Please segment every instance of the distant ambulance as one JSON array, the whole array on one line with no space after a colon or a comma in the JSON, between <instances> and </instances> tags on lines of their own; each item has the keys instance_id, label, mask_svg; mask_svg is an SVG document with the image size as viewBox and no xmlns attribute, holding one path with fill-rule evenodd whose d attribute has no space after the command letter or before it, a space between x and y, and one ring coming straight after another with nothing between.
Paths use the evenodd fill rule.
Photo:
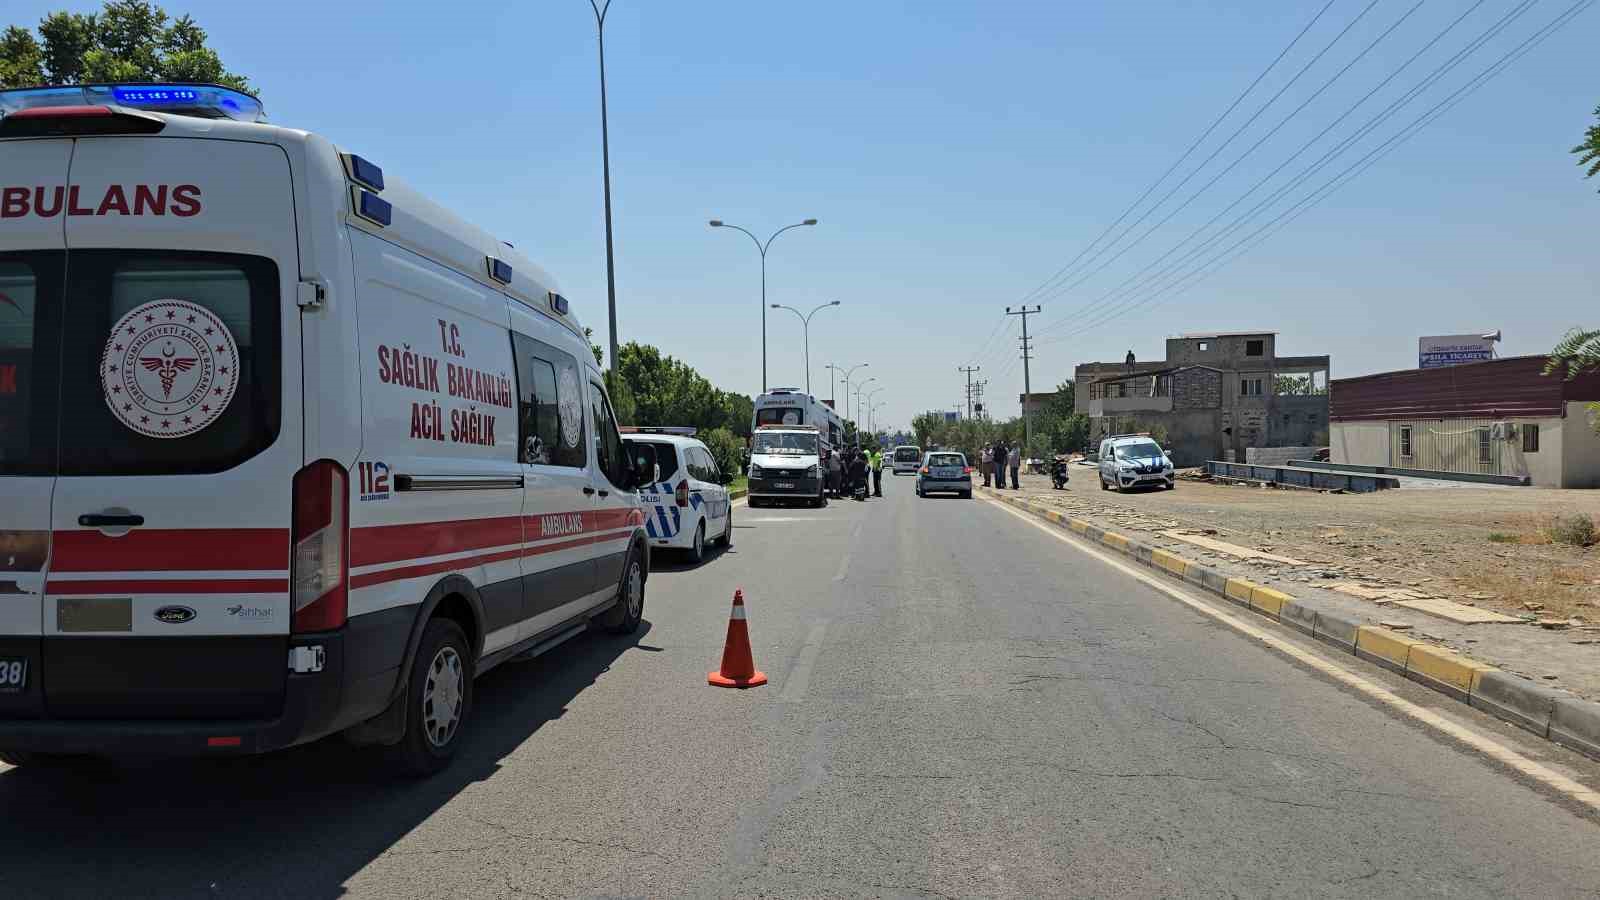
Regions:
<instances>
[{"instance_id":1,"label":"distant ambulance","mask_svg":"<svg viewBox=\"0 0 1600 900\"><path fill-rule=\"evenodd\" d=\"M538 654L595 625L627 634L639 626L650 552L634 471L581 326L552 279L506 243L421 196L375 163L305 131L268 125L255 97L214 85L65 86L0 92L0 762L42 766L76 755L257 753L343 732L356 743L384 745L407 772L437 772L455 755L474 705L474 679L502 662Z\"/></svg>"},{"instance_id":2,"label":"distant ambulance","mask_svg":"<svg viewBox=\"0 0 1600 900\"><path fill-rule=\"evenodd\" d=\"M777 388L760 395L755 399L752 427L784 425L816 426L820 439L824 458L835 448L841 448L844 440L844 422L832 407L797 388Z\"/></svg>"}]
</instances>

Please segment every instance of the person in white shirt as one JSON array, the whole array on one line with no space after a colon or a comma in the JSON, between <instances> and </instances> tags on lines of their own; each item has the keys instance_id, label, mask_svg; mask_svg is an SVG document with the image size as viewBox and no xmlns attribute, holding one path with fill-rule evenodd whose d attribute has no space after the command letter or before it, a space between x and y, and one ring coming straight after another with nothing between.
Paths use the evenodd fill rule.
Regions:
<instances>
[{"instance_id":1,"label":"person in white shirt","mask_svg":"<svg viewBox=\"0 0 1600 900\"><path fill-rule=\"evenodd\" d=\"M981 472L983 479L983 487L990 487L993 467L993 450L989 447L983 447L981 453Z\"/></svg>"},{"instance_id":2,"label":"person in white shirt","mask_svg":"<svg viewBox=\"0 0 1600 900\"><path fill-rule=\"evenodd\" d=\"M1020 490L1019 479L1019 472L1022 462L1022 447L1019 445L1011 448L1009 455L1009 464L1011 483L1012 489Z\"/></svg>"}]
</instances>

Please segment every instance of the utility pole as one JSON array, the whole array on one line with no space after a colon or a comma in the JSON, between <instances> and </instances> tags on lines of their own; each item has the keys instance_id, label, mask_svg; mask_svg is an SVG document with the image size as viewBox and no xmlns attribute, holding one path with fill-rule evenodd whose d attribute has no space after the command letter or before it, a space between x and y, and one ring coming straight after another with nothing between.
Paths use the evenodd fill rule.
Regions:
<instances>
[{"instance_id":1,"label":"utility pole","mask_svg":"<svg viewBox=\"0 0 1600 900\"><path fill-rule=\"evenodd\" d=\"M1031 418L1028 414L1027 399L1031 392L1030 364L1031 356L1031 346L1027 328L1027 316L1041 312L1041 305L1035 304L1031 309L1024 305L1015 310L1006 306L1006 314L1021 316L1022 323L1021 350L1025 376L1022 410L1025 426L1025 436L1024 453L1031 444Z\"/></svg>"},{"instance_id":2,"label":"utility pole","mask_svg":"<svg viewBox=\"0 0 1600 900\"><path fill-rule=\"evenodd\" d=\"M972 374L981 370L981 366L970 366L968 367L958 367L957 371L965 373L967 380L967 397L966 406L968 419L972 419L972 393L973 389L972 384Z\"/></svg>"},{"instance_id":3,"label":"utility pole","mask_svg":"<svg viewBox=\"0 0 1600 900\"><path fill-rule=\"evenodd\" d=\"M987 410L981 401L988 381L983 380L973 383L972 390L975 402L975 412L981 418L989 418Z\"/></svg>"}]
</instances>

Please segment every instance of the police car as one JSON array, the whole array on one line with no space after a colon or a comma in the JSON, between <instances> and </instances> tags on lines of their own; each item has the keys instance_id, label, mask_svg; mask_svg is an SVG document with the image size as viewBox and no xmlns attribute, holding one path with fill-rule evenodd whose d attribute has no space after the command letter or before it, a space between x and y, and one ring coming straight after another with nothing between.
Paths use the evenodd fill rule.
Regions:
<instances>
[{"instance_id":1,"label":"police car","mask_svg":"<svg viewBox=\"0 0 1600 900\"><path fill-rule=\"evenodd\" d=\"M382 746L406 772L437 772L456 754L474 707L474 680L501 663L541 653L594 626L629 634L639 626L651 548L636 479L581 326L555 282L510 245L430 201L372 160L308 132L268 124L255 97L215 85L81 85L0 92L0 571L0 761L44 766L72 755L258 753L342 732L356 743Z\"/></svg>"},{"instance_id":2,"label":"police car","mask_svg":"<svg viewBox=\"0 0 1600 900\"><path fill-rule=\"evenodd\" d=\"M649 483L640 487L640 498L646 511L645 530L653 546L685 551L692 562L703 561L708 540L725 547L731 546L733 527L731 507L726 481L705 444L693 437L697 429L685 427L624 427L622 431L636 470L646 475Z\"/></svg>"},{"instance_id":3,"label":"police car","mask_svg":"<svg viewBox=\"0 0 1600 900\"><path fill-rule=\"evenodd\" d=\"M1146 433L1108 436L1102 440L1098 454L1099 477L1101 489L1123 491L1140 486L1156 486L1170 491L1175 488L1175 472L1172 462L1159 445Z\"/></svg>"}]
</instances>

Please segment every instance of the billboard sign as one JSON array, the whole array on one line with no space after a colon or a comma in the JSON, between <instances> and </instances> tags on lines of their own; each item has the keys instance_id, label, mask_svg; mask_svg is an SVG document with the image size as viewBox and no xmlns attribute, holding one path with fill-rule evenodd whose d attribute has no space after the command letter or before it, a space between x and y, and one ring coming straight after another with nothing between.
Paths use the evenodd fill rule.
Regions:
<instances>
[{"instance_id":1,"label":"billboard sign","mask_svg":"<svg viewBox=\"0 0 1600 900\"><path fill-rule=\"evenodd\" d=\"M944 422L951 423L958 421L959 417L959 412L955 411L944 411Z\"/></svg>"},{"instance_id":2,"label":"billboard sign","mask_svg":"<svg viewBox=\"0 0 1600 900\"><path fill-rule=\"evenodd\" d=\"M1464 334L1420 337L1418 367L1425 370L1493 359L1496 335Z\"/></svg>"}]
</instances>

